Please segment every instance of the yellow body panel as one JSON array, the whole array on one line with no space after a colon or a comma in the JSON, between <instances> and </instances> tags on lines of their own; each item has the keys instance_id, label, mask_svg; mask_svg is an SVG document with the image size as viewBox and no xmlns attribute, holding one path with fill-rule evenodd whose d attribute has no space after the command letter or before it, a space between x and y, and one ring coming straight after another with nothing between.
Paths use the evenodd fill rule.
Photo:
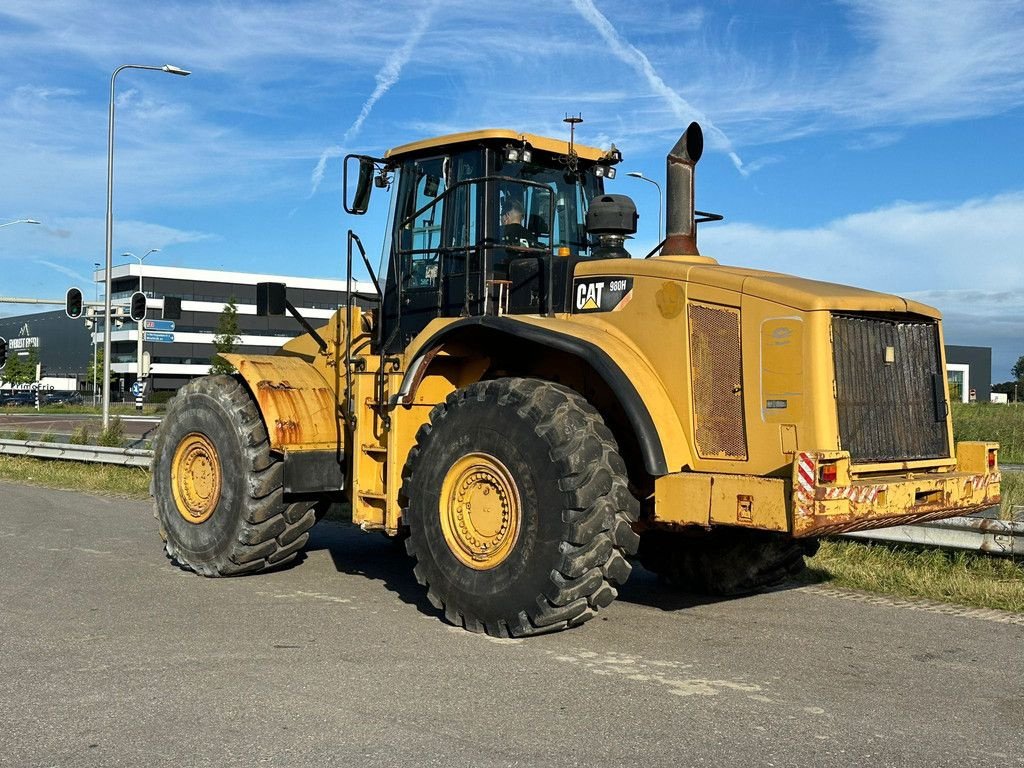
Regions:
<instances>
[{"instance_id":1,"label":"yellow body panel","mask_svg":"<svg viewBox=\"0 0 1024 768\"><path fill-rule=\"evenodd\" d=\"M386 159L396 159L406 155L435 148L442 150L448 149L453 145L486 140L503 139L520 144L525 142L536 149L564 155L569 151L568 141L549 138L529 133L523 133L508 129L485 129L474 131L447 135L418 141L390 149L385 154ZM579 157L586 160L596 161L604 158L606 154L604 150L574 143L573 148Z\"/></svg>"},{"instance_id":2,"label":"yellow body panel","mask_svg":"<svg viewBox=\"0 0 1024 768\"><path fill-rule=\"evenodd\" d=\"M266 424L272 449L279 451L323 450L337 448L341 441L338 417L338 401L336 391L315 367L301 358L285 356L246 356L226 353L223 357L236 367L253 394Z\"/></svg>"}]
</instances>

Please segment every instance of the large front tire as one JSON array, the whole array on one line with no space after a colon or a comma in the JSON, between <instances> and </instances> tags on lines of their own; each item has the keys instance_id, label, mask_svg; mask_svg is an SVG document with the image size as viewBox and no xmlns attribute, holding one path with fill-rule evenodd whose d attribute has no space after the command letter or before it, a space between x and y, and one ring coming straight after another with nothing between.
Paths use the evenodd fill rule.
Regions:
<instances>
[{"instance_id":1,"label":"large front tire","mask_svg":"<svg viewBox=\"0 0 1024 768\"><path fill-rule=\"evenodd\" d=\"M240 381L230 376L208 376L191 381L173 399L161 426L154 452L152 493L166 553L176 564L206 576L237 575L265 570L292 561L306 542L316 516L309 501L286 503L283 498L282 461L271 452L266 428L249 393Z\"/></svg>"},{"instance_id":2,"label":"large front tire","mask_svg":"<svg viewBox=\"0 0 1024 768\"><path fill-rule=\"evenodd\" d=\"M420 430L405 467L402 495L404 520L409 530L406 550L416 559L415 576L428 590L428 598L454 625L500 637L529 635L580 625L612 602L632 569L625 555L635 553L639 539L630 526L638 516L638 502L628 489L626 470L614 438L594 408L574 390L544 381L513 378L475 383L450 395Z\"/></svg>"}]
</instances>

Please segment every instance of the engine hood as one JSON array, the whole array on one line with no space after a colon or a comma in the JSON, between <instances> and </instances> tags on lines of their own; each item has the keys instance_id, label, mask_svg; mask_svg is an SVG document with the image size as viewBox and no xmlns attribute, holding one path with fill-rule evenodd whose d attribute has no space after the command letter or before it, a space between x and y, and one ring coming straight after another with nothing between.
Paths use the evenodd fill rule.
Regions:
<instances>
[{"instance_id":1,"label":"engine hood","mask_svg":"<svg viewBox=\"0 0 1024 768\"><path fill-rule=\"evenodd\" d=\"M774 272L722 265L707 257L699 256L666 256L647 259L615 259L579 262L575 275L630 274L680 280L692 283L716 287L773 302L802 311L858 311L904 313L912 313L939 319L942 313L933 307L897 296L835 283L807 279Z\"/></svg>"}]
</instances>

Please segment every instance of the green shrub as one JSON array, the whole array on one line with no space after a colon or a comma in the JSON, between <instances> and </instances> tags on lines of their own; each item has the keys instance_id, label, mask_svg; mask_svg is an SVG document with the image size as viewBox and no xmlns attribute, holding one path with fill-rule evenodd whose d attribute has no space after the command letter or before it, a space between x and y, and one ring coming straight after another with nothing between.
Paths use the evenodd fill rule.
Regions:
<instances>
[{"instance_id":1,"label":"green shrub","mask_svg":"<svg viewBox=\"0 0 1024 768\"><path fill-rule=\"evenodd\" d=\"M82 424L78 429L73 432L69 439L69 443L79 445L85 445L89 444L90 438L90 432L88 424Z\"/></svg>"},{"instance_id":2,"label":"green shrub","mask_svg":"<svg viewBox=\"0 0 1024 768\"><path fill-rule=\"evenodd\" d=\"M14 432L12 437L14 440L25 441L30 440L30 434L25 428L20 428Z\"/></svg>"},{"instance_id":3,"label":"green shrub","mask_svg":"<svg viewBox=\"0 0 1024 768\"><path fill-rule=\"evenodd\" d=\"M167 390L165 391L158 391L153 393L147 400L152 404L165 404L176 395L176 391L172 390Z\"/></svg>"},{"instance_id":4,"label":"green shrub","mask_svg":"<svg viewBox=\"0 0 1024 768\"><path fill-rule=\"evenodd\" d=\"M119 416L116 416L111 419L107 428L102 431L97 441L97 445L111 447L122 447L124 442L124 426Z\"/></svg>"}]
</instances>

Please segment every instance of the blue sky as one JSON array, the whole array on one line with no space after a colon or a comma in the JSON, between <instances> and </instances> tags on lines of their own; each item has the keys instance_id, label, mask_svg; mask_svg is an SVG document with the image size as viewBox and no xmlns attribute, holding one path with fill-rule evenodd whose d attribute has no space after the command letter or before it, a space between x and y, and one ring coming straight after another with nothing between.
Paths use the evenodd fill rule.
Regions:
<instances>
[{"instance_id":1,"label":"blue sky","mask_svg":"<svg viewBox=\"0 0 1024 768\"><path fill-rule=\"evenodd\" d=\"M188 78L131 70L118 76L114 253L161 248L152 263L341 277L345 230L354 226L372 254L379 250L385 202L379 195L368 216L353 220L341 211L341 152L375 152L431 134L498 126L561 137L565 113L583 113L578 140L603 147L614 141L626 158L609 190L633 196L642 214L634 253L644 254L655 241L658 196L653 186L624 176L628 169L662 180L665 154L690 119L701 121L709 144L697 172L697 206L726 214L726 222L702 227L701 250L725 263L748 265L910 295L944 310L947 342L993 346L993 380L1005 380L1024 345L1024 7L1018 0L785 2L641 3L612 0L490 2L242 2L142 4L5 0L0 11L0 221L32 217L44 223L0 228L0 295L59 297L70 284L85 285L104 248L107 104L110 72L121 63L172 64L194 71ZM27 308L0 304L0 314Z\"/></svg>"}]
</instances>

